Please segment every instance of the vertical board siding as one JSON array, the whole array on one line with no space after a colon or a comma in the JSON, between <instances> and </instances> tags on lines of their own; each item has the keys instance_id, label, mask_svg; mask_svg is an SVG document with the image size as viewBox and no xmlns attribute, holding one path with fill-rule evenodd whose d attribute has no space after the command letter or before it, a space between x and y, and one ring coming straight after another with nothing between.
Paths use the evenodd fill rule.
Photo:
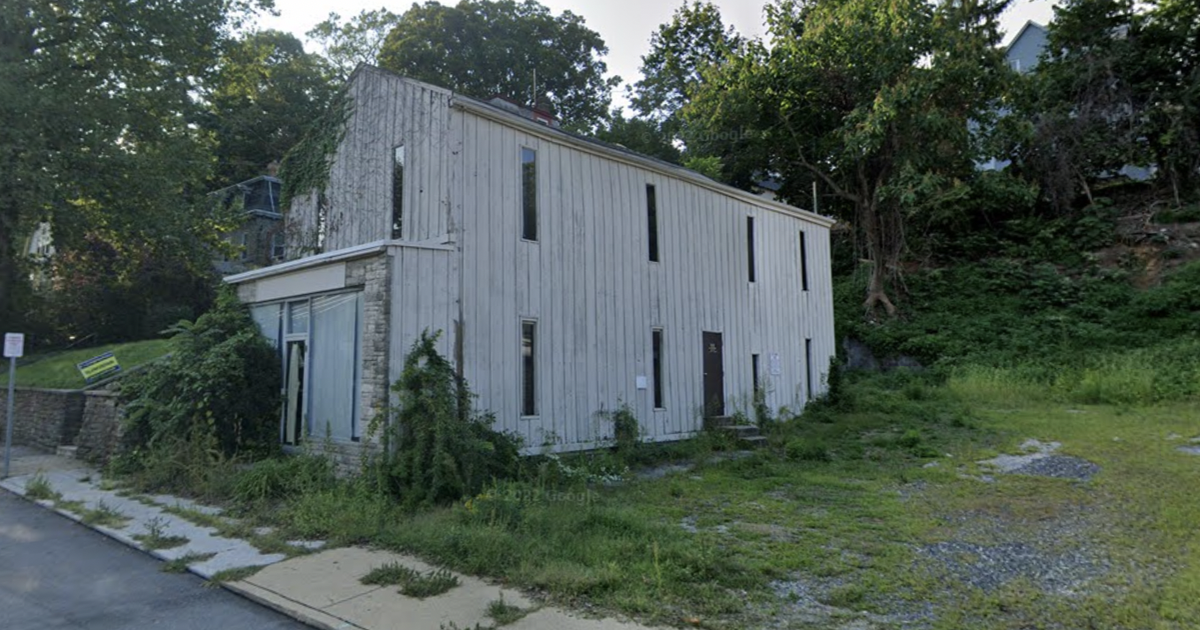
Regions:
<instances>
[{"instance_id":1,"label":"vertical board siding","mask_svg":"<svg viewBox=\"0 0 1200 630\"><path fill-rule=\"evenodd\" d=\"M330 222L326 252L390 237L392 150L398 143L406 146L403 242L444 238L455 251L402 246L392 247L391 378L399 376L405 355L423 329L445 330L438 349L453 358L457 322L463 332L463 369L482 409L495 413L498 428L522 435L529 450L586 448L612 436L612 426L600 415L628 404L640 421L647 440L684 438L701 428L703 373L702 331L721 332L724 344L725 389L728 411L750 411L753 385L750 354L761 355L760 379L771 407L797 409L807 402L804 339L813 338L815 394L822 394L834 344L828 227L702 187L697 184L588 151L451 106L451 93L367 67L352 82L353 113L331 169L329 192ZM537 416L521 416L520 320L537 321ZM521 240L521 146L537 151L538 241ZM663 329L664 410L653 409L652 328ZM656 189L660 262L648 261L646 184ZM747 282L746 217L755 219L756 283ZM808 234L809 291L802 291L798 230ZM315 199L293 205L298 223L315 221ZM639 375L647 378L646 389L636 388Z\"/></svg>"}]
</instances>

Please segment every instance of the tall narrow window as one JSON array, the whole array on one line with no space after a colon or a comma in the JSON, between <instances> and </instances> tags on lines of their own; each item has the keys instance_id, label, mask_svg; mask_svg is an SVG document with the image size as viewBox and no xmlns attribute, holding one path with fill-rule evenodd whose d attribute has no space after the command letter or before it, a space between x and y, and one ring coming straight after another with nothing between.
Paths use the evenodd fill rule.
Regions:
<instances>
[{"instance_id":1,"label":"tall narrow window","mask_svg":"<svg viewBox=\"0 0 1200 630\"><path fill-rule=\"evenodd\" d=\"M801 283L803 292L809 290L807 263L807 257L806 234L802 229L799 234L800 263Z\"/></svg>"},{"instance_id":2,"label":"tall narrow window","mask_svg":"<svg viewBox=\"0 0 1200 630\"><path fill-rule=\"evenodd\" d=\"M812 339L805 339L805 374L806 382L807 400L811 400L813 396L813 389L814 387L812 373L813 362L812 359Z\"/></svg>"},{"instance_id":3,"label":"tall narrow window","mask_svg":"<svg viewBox=\"0 0 1200 630\"><path fill-rule=\"evenodd\" d=\"M754 217L747 217L747 234L748 256L748 278L749 282L756 282L755 247Z\"/></svg>"},{"instance_id":4,"label":"tall narrow window","mask_svg":"<svg viewBox=\"0 0 1200 630\"><path fill-rule=\"evenodd\" d=\"M654 185L646 184L646 191L648 231L649 251L648 253L650 261L659 262L658 220L657 215L656 190Z\"/></svg>"},{"instance_id":5,"label":"tall narrow window","mask_svg":"<svg viewBox=\"0 0 1200 630\"><path fill-rule=\"evenodd\" d=\"M402 234L403 217L405 151L404 145L399 145L394 150L392 185L392 216L391 239L400 239Z\"/></svg>"},{"instance_id":6,"label":"tall narrow window","mask_svg":"<svg viewBox=\"0 0 1200 630\"><path fill-rule=\"evenodd\" d=\"M522 341L522 416L536 416L536 387L535 382L536 374L535 367L536 347L535 343L536 325L535 321L522 321L521 325Z\"/></svg>"},{"instance_id":7,"label":"tall narrow window","mask_svg":"<svg viewBox=\"0 0 1200 630\"><path fill-rule=\"evenodd\" d=\"M663 356L663 331L660 329L652 329L652 359L654 408L664 408Z\"/></svg>"},{"instance_id":8,"label":"tall narrow window","mask_svg":"<svg viewBox=\"0 0 1200 630\"><path fill-rule=\"evenodd\" d=\"M757 392L760 388L760 373L759 369L760 363L760 354L752 354L752 380L754 391Z\"/></svg>"},{"instance_id":9,"label":"tall narrow window","mask_svg":"<svg viewBox=\"0 0 1200 630\"><path fill-rule=\"evenodd\" d=\"M537 186L536 151L526 147L522 147L521 152L522 202L522 239L533 241L538 241L537 220Z\"/></svg>"}]
</instances>

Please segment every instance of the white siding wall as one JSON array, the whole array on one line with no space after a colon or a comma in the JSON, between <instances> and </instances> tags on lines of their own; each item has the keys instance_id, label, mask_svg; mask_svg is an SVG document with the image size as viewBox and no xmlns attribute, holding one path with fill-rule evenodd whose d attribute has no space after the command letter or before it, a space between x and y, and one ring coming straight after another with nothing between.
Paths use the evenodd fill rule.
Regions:
<instances>
[{"instance_id":1,"label":"white siding wall","mask_svg":"<svg viewBox=\"0 0 1200 630\"><path fill-rule=\"evenodd\" d=\"M806 401L805 338L813 339L814 387L819 394L834 349L828 230L825 226L636 165L577 148L550 132L534 133L451 106L450 93L366 68L351 85L356 107L331 171L329 251L390 237L392 153L397 143L406 145L405 241L449 238L458 253L406 247L392 247L391 379L398 378L406 351L424 328L445 330L439 348L453 358L458 321L463 325L463 367L482 409L495 412L500 428L520 433L533 451L552 438L556 449L584 448L612 433L596 413L630 404L651 440L681 438L701 428L703 330L723 333L727 411L748 410L752 387L751 354L761 355L760 373L771 407L798 407ZM539 226L537 243L520 240L521 146L537 150ZM521 418L521 320L537 320L538 416ZM651 329L664 330L665 410L653 410ZM657 187L660 263L648 262L645 184ZM746 216L756 217L757 283L747 282ZM807 232L810 291L800 290L799 230ZM779 354L782 374L772 376L770 355ZM647 389L636 389L637 376L647 376Z\"/></svg>"},{"instance_id":2,"label":"white siding wall","mask_svg":"<svg viewBox=\"0 0 1200 630\"><path fill-rule=\"evenodd\" d=\"M805 338L813 338L814 387L820 393L834 347L828 228L671 177L590 153L461 111L452 126L461 126L462 232L466 374L484 406L494 412L504 428L518 432L535 449L552 436L560 448L578 448L612 434L609 425L597 419L597 412L630 404L651 439L679 438L700 429L703 392L702 331L723 332L727 410L748 409L752 387L751 353L761 354L760 375L772 407L798 407L806 401ZM539 227L537 243L520 240L520 147L537 150ZM537 320L538 416L521 418L520 320ZM651 330L664 329L665 410L653 411ZM645 184L657 187L660 263L649 262ZM757 282L748 282L746 217L755 216ZM799 230L807 231L810 291L801 291ZM781 375L770 375L770 354L780 355ZM647 376L649 388L636 389L636 376Z\"/></svg>"}]
</instances>

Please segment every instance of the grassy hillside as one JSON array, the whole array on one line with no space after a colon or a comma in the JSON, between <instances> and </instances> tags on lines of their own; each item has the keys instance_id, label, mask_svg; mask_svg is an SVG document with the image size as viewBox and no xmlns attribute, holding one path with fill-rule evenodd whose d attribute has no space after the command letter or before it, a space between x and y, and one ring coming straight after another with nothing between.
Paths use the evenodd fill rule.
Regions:
<instances>
[{"instance_id":1,"label":"grassy hillside","mask_svg":"<svg viewBox=\"0 0 1200 630\"><path fill-rule=\"evenodd\" d=\"M164 339L151 340L105 345L47 354L42 356L31 356L27 364L17 367L16 386L27 387L62 389L76 389L84 387L87 383L75 365L105 352L112 352L124 371L160 357L168 352L168 341ZM8 367L5 361L3 372L0 376L0 386L8 386Z\"/></svg>"}]
</instances>

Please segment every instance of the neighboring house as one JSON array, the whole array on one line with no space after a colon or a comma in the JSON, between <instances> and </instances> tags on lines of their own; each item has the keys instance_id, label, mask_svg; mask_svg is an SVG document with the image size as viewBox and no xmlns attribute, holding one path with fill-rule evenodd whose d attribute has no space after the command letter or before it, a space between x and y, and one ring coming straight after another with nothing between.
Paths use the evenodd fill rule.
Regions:
<instances>
[{"instance_id":1,"label":"neighboring house","mask_svg":"<svg viewBox=\"0 0 1200 630\"><path fill-rule=\"evenodd\" d=\"M40 221L26 240L24 251L25 256L32 263L30 273L30 283L37 290L48 288L50 280L50 263L55 253L52 236L51 225L48 221Z\"/></svg>"},{"instance_id":2,"label":"neighboring house","mask_svg":"<svg viewBox=\"0 0 1200 630\"><path fill-rule=\"evenodd\" d=\"M1009 66L1018 72L1025 74L1035 72L1042 55L1049 43L1047 27L1028 20L1004 50ZM1117 174L1136 181L1147 181L1153 177L1156 168L1126 165ZM1011 164L1011 160L992 159L978 165L979 170L1002 170ZM1109 177L1110 173L1105 173L1100 177ZM1118 32L1117 37L1124 36ZM1002 110L1003 115L1008 110Z\"/></svg>"},{"instance_id":3,"label":"neighboring house","mask_svg":"<svg viewBox=\"0 0 1200 630\"><path fill-rule=\"evenodd\" d=\"M282 357L285 401L281 439L291 444L308 436L345 443L363 439L369 422L389 401L389 385L399 377L407 351L423 330L442 331L438 348L470 382L479 409L495 414L495 428L522 435L528 451L592 449L614 435L599 413L629 406L648 441L676 440L696 434L705 416L751 411L752 391L760 387L770 408L798 410L826 390L826 377L835 351L829 240L830 219L720 184L689 170L565 132L529 116L371 67L359 67L349 81L350 112L323 194L296 200L287 213L289 243L319 243L323 252L228 278Z\"/></svg>"},{"instance_id":4,"label":"neighboring house","mask_svg":"<svg viewBox=\"0 0 1200 630\"><path fill-rule=\"evenodd\" d=\"M232 207L241 212L244 218L237 228L225 235L225 239L233 245L233 254L220 254L214 258L213 264L219 273L226 275L267 266L283 260L285 243L280 203L281 181L272 175L263 175L211 193L217 203L224 204L226 208Z\"/></svg>"}]
</instances>

